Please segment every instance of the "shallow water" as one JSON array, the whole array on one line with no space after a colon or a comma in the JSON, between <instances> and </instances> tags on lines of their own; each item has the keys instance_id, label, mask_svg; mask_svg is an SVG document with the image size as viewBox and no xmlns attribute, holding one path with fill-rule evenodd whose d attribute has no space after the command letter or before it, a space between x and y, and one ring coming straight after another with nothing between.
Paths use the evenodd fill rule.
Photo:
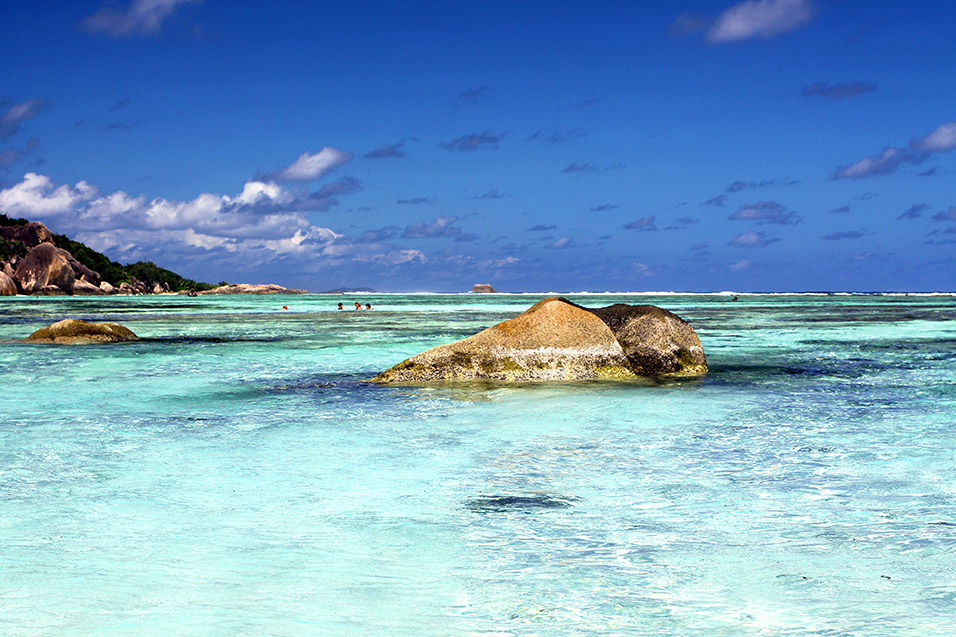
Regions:
<instances>
[{"instance_id":1,"label":"shallow water","mask_svg":"<svg viewBox=\"0 0 956 637\"><path fill-rule=\"evenodd\" d=\"M334 304L354 298L311 295L299 297L211 297L5 298L0 301L0 585L0 634L401 634L948 635L956 621L956 297L778 296L612 295L571 297L589 308L621 302L658 304L689 320L701 337L712 373L699 380L379 387L364 380L427 347L466 336L526 309L540 297L500 295L363 296L376 310L337 312ZM145 340L106 346L43 346L14 341L63 317L121 321Z\"/></svg>"}]
</instances>

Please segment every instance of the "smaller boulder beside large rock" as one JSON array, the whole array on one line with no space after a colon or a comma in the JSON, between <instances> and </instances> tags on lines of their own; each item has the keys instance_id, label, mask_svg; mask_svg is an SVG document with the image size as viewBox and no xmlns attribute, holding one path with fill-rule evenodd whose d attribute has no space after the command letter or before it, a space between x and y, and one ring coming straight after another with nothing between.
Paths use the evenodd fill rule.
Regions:
<instances>
[{"instance_id":1,"label":"smaller boulder beside large rock","mask_svg":"<svg viewBox=\"0 0 956 637\"><path fill-rule=\"evenodd\" d=\"M99 287L83 279L75 280L72 291L74 295L104 295L107 293Z\"/></svg>"},{"instance_id":2,"label":"smaller boulder beside large rock","mask_svg":"<svg viewBox=\"0 0 956 637\"><path fill-rule=\"evenodd\" d=\"M472 293L498 293L490 284L475 284L472 289Z\"/></svg>"},{"instance_id":3,"label":"smaller boulder beside large rock","mask_svg":"<svg viewBox=\"0 0 956 637\"><path fill-rule=\"evenodd\" d=\"M127 328L117 323L91 323L74 319L65 319L36 331L25 339L27 342L65 344L99 343L122 342L137 340L137 335Z\"/></svg>"},{"instance_id":4,"label":"smaller boulder beside large rock","mask_svg":"<svg viewBox=\"0 0 956 637\"><path fill-rule=\"evenodd\" d=\"M0 238L10 241L18 241L24 244L28 249L44 243L52 243L53 239L53 234L42 222L30 222L26 224L15 226L8 226L0 227Z\"/></svg>"}]
</instances>

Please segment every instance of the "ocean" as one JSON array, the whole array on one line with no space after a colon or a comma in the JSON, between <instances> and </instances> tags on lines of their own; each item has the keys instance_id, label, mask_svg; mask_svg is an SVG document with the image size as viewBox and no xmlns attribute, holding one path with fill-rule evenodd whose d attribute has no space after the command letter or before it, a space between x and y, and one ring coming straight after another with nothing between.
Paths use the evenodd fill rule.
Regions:
<instances>
[{"instance_id":1,"label":"ocean","mask_svg":"<svg viewBox=\"0 0 956 637\"><path fill-rule=\"evenodd\" d=\"M701 379L514 384L468 383L412 387L376 386L366 379L416 353L467 336L523 311L545 295L170 296L0 299L0 631L10 635L118 634L289 635L951 635L956 625L956 297L947 295L738 295L566 295L589 308L620 302L660 305L689 321L701 337L711 372ZM16 342L42 326L66 317L124 323L144 340L116 345L54 346ZM335 310L357 300L373 304L373 311Z\"/></svg>"}]
</instances>

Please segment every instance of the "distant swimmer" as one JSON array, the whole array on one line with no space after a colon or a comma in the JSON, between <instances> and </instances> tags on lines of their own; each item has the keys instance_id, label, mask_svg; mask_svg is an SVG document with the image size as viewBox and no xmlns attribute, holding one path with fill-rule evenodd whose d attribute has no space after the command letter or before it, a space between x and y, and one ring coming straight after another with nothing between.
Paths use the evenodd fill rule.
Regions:
<instances>
[{"instance_id":1,"label":"distant swimmer","mask_svg":"<svg viewBox=\"0 0 956 637\"><path fill-rule=\"evenodd\" d=\"M343 310L344 308L344 306L342 302L339 302L338 305L337 309L339 310Z\"/></svg>"},{"instance_id":2,"label":"distant swimmer","mask_svg":"<svg viewBox=\"0 0 956 637\"><path fill-rule=\"evenodd\" d=\"M365 308L367 310L371 310L372 308L373 307L369 304L371 303L366 303Z\"/></svg>"},{"instance_id":3,"label":"distant swimmer","mask_svg":"<svg viewBox=\"0 0 956 637\"><path fill-rule=\"evenodd\" d=\"M739 300L737 296L734 296L732 300L733 301L737 301Z\"/></svg>"},{"instance_id":4,"label":"distant swimmer","mask_svg":"<svg viewBox=\"0 0 956 637\"><path fill-rule=\"evenodd\" d=\"M282 308L282 310L288 310L288 306L287 305L283 305Z\"/></svg>"},{"instance_id":5,"label":"distant swimmer","mask_svg":"<svg viewBox=\"0 0 956 637\"><path fill-rule=\"evenodd\" d=\"M355 310L361 310L362 308L360 302L355 302Z\"/></svg>"}]
</instances>

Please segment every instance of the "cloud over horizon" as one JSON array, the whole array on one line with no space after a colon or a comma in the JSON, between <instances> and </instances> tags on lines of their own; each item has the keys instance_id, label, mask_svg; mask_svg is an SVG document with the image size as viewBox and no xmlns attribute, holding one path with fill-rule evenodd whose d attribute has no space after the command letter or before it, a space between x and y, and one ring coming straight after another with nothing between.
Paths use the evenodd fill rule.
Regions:
<instances>
[{"instance_id":1,"label":"cloud over horizon","mask_svg":"<svg viewBox=\"0 0 956 637\"><path fill-rule=\"evenodd\" d=\"M759 201L752 203L743 205L733 214L728 217L728 219L735 220L746 220L783 225L794 225L798 224L802 221L802 217L794 211L787 211L785 207L775 201Z\"/></svg>"},{"instance_id":2,"label":"cloud over horizon","mask_svg":"<svg viewBox=\"0 0 956 637\"><path fill-rule=\"evenodd\" d=\"M706 32L705 40L714 44L733 43L755 38L766 39L807 26L816 15L817 11L813 3L808 0L747 0L732 6L721 13Z\"/></svg>"},{"instance_id":3,"label":"cloud over horizon","mask_svg":"<svg viewBox=\"0 0 956 637\"><path fill-rule=\"evenodd\" d=\"M862 159L855 163L838 167L831 176L831 179L859 179L894 173L902 165L907 164L918 165L936 153L946 152L956 147L956 122L949 122L939 126L923 137L911 140L907 148L889 146L878 154ZM934 169L928 174L936 174Z\"/></svg>"}]
</instances>

